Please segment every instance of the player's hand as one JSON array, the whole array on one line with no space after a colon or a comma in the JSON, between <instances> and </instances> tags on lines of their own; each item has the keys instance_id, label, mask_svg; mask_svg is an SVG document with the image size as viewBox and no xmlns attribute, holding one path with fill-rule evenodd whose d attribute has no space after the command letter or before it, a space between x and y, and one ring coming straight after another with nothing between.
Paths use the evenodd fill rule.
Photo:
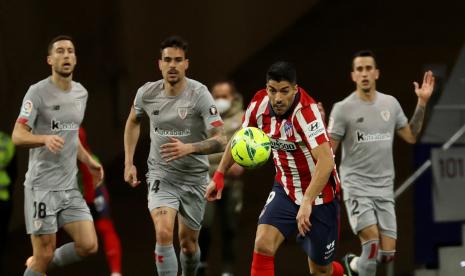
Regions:
<instances>
[{"instance_id":1,"label":"player's hand","mask_svg":"<svg viewBox=\"0 0 465 276\"><path fill-rule=\"evenodd\" d=\"M48 135L46 136L45 137L45 145L49 151L50 150L52 153L56 154L60 152L63 148L64 144L64 139L61 137L57 135Z\"/></svg>"},{"instance_id":2,"label":"player's hand","mask_svg":"<svg viewBox=\"0 0 465 276\"><path fill-rule=\"evenodd\" d=\"M167 143L164 144L160 146L160 153L162 157L163 158L164 158L166 162L169 162L183 157L193 152L193 148L191 144L186 144L182 142L179 139L171 137L169 138L171 142Z\"/></svg>"},{"instance_id":3,"label":"player's hand","mask_svg":"<svg viewBox=\"0 0 465 276\"><path fill-rule=\"evenodd\" d=\"M104 171L103 166L96 161L92 158L91 157L89 165L88 166L93 177L93 182L95 187L96 187L100 186L103 182L104 176Z\"/></svg>"},{"instance_id":4,"label":"player's hand","mask_svg":"<svg viewBox=\"0 0 465 276\"><path fill-rule=\"evenodd\" d=\"M206 190L205 197L208 201L212 201L221 199L222 193L222 191L224 187L224 174L218 171L216 171Z\"/></svg>"},{"instance_id":5,"label":"player's hand","mask_svg":"<svg viewBox=\"0 0 465 276\"><path fill-rule=\"evenodd\" d=\"M310 218L312 210L312 203L308 201L303 200L298 212L296 219L299 233L301 236L305 236L306 233L309 232L311 227Z\"/></svg>"},{"instance_id":6,"label":"player's hand","mask_svg":"<svg viewBox=\"0 0 465 276\"><path fill-rule=\"evenodd\" d=\"M432 71L426 71L424 75L423 81L420 87L417 81L413 83L415 88L415 92L418 98L420 104L426 105L431 96L434 89L435 79L434 75L433 75Z\"/></svg>"},{"instance_id":7,"label":"player's hand","mask_svg":"<svg viewBox=\"0 0 465 276\"><path fill-rule=\"evenodd\" d=\"M125 181L133 187L139 186L140 182L137 178L137 170L135 166L133 165L127 165L125 166L124 177Z\"/></svg>"},{"instance_id":8,"label":"player's hand","mask_svg":"<svg viewBox=\"0 0 465 276\"><path fill-rule=\"evenodd\" d=\"M326 122L325 116L326 116L324 107L322 103L323 102L318 102L317 105L318 109L320 112L323 122Z\"/></svg>"}]
</instances>

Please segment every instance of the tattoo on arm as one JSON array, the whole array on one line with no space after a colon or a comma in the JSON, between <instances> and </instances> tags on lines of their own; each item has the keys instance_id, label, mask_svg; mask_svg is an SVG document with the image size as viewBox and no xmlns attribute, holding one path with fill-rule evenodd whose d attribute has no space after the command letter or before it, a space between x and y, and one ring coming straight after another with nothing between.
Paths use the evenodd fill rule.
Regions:
<instances>
[{"instance_id":1,"label":"tattoo on arm","mask_svg":"<svg viewBox=\"0 0 465 276\"><path fill-rule=\"evenodd\" d=\"M417 106L413 115L411 119L409 124L413 135L414 135L416 138L421 130L425 114L425 107L423 106L417 105Z\"/></svg>"},{"instance_id":2,"label":"tattoo on arm","mask_svg":"<svg viewBox=\"0 0 465 276\"><path fill-rule=\"evenodd\" d=\"M223 150L223 146L221 142L216 138L218 137L213 137L206 140L196 143L193 144L195 151L195 153L200 154L210 154L220 152Z\"/></svg>"},{"instance_id":3,"label":"tattoo on arm","mask_svg":"<svg viewBox=\"0 0 465 276\"><path fill-rule=\"evenodd\" d=\"M200 142L194 143L193 144L194 150L196 154L210 154L219 152L223 151L226 143L226 139L223 128L214 128L210 134L210 138Z\"/></svg>"}]
</instances>

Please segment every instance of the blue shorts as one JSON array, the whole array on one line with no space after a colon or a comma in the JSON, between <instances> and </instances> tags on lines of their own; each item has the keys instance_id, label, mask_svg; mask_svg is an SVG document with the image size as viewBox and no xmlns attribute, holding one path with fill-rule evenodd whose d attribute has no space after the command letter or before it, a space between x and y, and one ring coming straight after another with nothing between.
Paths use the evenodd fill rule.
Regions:
<instances>
[{"instance_id":1,"label":"blue shorts","mask_svg":"<svg viewBox=\"0 0 465 276\"><path fill-rule=\"evenodd\" d=\"M339 204L337 200L333 200L332 202L313 206L310 221L312 225L310 231L303 237L297 234L297 241L302 247L310 259L315 263L322 266L330 264L334 260L335 256L336 243L338 242L339 226ZM275 227L287 238L297 233L297 226L296 217L300 206L296 204L289 198L280 184L275 182L275 183L259 218L258 224L267 224Z\"/></svg>"}]
</instances>

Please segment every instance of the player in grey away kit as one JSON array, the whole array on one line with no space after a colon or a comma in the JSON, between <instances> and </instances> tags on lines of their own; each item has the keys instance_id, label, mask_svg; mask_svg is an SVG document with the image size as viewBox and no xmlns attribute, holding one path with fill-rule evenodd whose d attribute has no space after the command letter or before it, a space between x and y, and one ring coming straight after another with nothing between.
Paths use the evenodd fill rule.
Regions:
<instances>
[{"instance_id":1,"label":"player in grey away kit","mask_svg":"<svg viewBox=\"0 0 465 276\"><path fill-rule=\"evenodd\" d=\"M423 123L426 105L433 91L434 85L434 77L431 71L426 72L421 86L414 81L415 91L418 98L417 107L409 123L399 103L394 97L377 91L376 84L379 74L374 55L371 51L361 51L353 57L352 79L356 85L356 90L343 100L335 104L331 112L328 127L334 151L342 143L342 157L340 167L340 171L344 200L352 230L360 238L362 249L360 257L350 254L346 255L343 261L348 275L357 275L367 276L376 275L377 262L385 264L394 258L396 245L397 231L393 188L395 174L394 169L392 150L394 134L398 135L408 143L412 144L416 142Z\"/></svg>"},{"instance_id":2,"label":"player in grey away kit","mask_svg":"<svg viewBox=\"0 0 465 276\"><path fill-rule=\"evenodd\" d=\"M173 245L173 232L177 214L180 245L180 258L183 275L194 275L200 261L200 250L198 244L198 237L206 203L204 195L209 179L207 154L223 151L226 141L222 126L223 124L211 95L205 85L184 76L190 62L186 58L187 42L176 36L165 39L161 45L161 57L158 64L164 79L154 82L149 82L138 89L126 126L124 135L125 155L125 181L135 188L139 183L136 168L133 164L133 158L140 131L140 118L145 114L149 117L151 145L148 160L147 182L148 186L148 207L155 226L156 236L155 259L158 275L164 276L178 275L178 264Z\"/></svg>"},{"instance_id":3,"label":"player in grey away kit","mask_svg":"<svg viewBox=\"0 0 465 276\"><path fill-rule=\"evenodd\" d=\"M53 71L51 76L31 86L24 98L20 113L14 128L12 136L13 142L17 145L31 148L29 154L29 163L24 186L25 201L24 206L27 233L30 234L33 250L33 256L26 261L27 267L23 275L28 276L44 275L48 267L61 266L78 261L83 257L96 252L98 245L94 226L90 212L77 186L77 160L87 164L95 178L101 181L103 177L103 169L89 154L81 145L78 138L78 130L84 116L88 93L82 85L71 80L76 62L75 49L71 38L66 36L58 36L49 43L47 61ZM56 244L56 231L62 227L70 236L74 242L68 243L55 250Z\"/></svg>"}]
</instances>

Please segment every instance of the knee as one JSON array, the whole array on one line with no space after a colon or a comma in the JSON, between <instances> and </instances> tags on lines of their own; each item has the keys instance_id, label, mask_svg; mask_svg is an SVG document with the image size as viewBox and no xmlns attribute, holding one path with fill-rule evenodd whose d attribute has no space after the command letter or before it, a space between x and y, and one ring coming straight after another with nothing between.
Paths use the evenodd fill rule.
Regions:
<instances>
[{"instance_id":1,"label":"knee","mask_svg":"<svg viewBox=\"0 0 465 276\"><path fill-rule=\"evenodd\" d=\"M77 252L79 256L84 257L97 253L98 249L98 243L96 239L91 239L93 240L88 240L84 242L76 242L76 252Z\"/></svg>"},{"instance_id":2,"label":"knee","mask_svg":"<svg viewBox=\"0 0 465 276\"><path fill-rule=\"evenodd\" d=\"M46 266L52 261L54 254L54 248L51 246L46 246L48 247L43 247L38 253L34 255L34 262L35 262L41 266Z\"/></svg>"},{"instance_id":3,"label":"knee","mask_svg":"<svg viewBox=\"0 0 465 276\"><path fill-rule=\"evenodd\" d=\"M272 240L271 240L264 235L258 235L255 240L255 247L254 249L257 253L268 256L274 256L275 254L275 247Z\"/></svg>"},{"instance_id":4,"label":"knee","mask_svg":"<svg viewBox=\"0 0 465 276\"><path fill-rule=\"evenodd\" d=\"M181 251L186 255L193 255L196 253L198 245L198 240L194 237L184 237L186 238L181 238L180 243Z\"/></svg>"},{"instance_id":5,"label":"knee","mask_svg":"<svg viewBox=\"0 0 465 276\"><path fill-rule=\"evenodd\" d=\"M156 231L156 242L162 244L172 244L173 240L173 229L167 228L161 228Z\"/></svg>"}]
</instances>

